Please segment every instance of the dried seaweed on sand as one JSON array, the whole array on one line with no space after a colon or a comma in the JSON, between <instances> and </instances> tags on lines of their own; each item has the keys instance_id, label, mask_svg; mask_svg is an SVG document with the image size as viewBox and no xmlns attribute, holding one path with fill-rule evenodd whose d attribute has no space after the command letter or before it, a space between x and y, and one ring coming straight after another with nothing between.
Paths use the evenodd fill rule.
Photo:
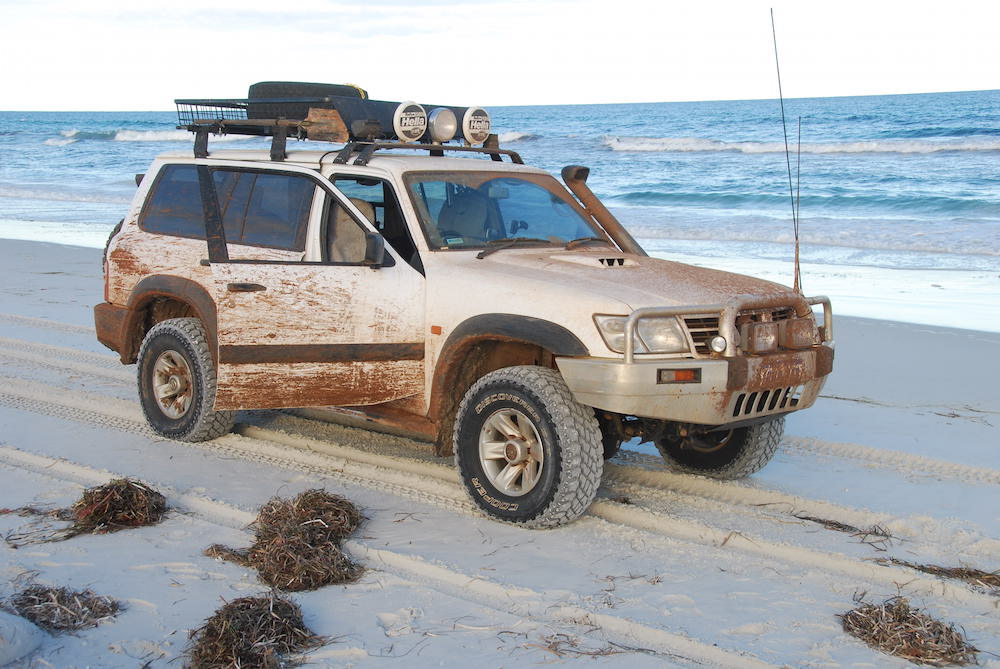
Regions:
<instances>
[{"instance_id":1,"label":"dried seaweed on sand","mask_svg":"<svg viewBox=\"0 0 1000 669\"><path fill-rule=\"evenodd\" d=\"M112 532L128 528L155 524L159 522L167 509L166 501L163 495L142 483L128 479L116 479L102 486L86 489L82 496L71 508L75 519L73 527L79 533L99 533Z\"/></svg>"},{"instance_id":2,"label":"dried seaweed on sand","mask_svg":"<svg viewBox=\"0 0 1000 669\"><path fill-rule=\"evenodd\" d=\"M238 667L242 669L270 669L288 665L283 656L319 645L323 641L305 626L300 609L295 603L272 594L265 596L240 598L227 603L208 619L204 625L191 633L192 644L188 652L190 660L187 666L191 669L218 669Z\"/></svg>"},{"instance_id":3,"label":"dried seaweed on sand","mask_svg":"<svg viewBox=\"0 0 1000 669\"><path fill-rule=\"evenodd\" d=\"M64 587L50 587L39 585L33 585L15 595L10 601L11 608L19 615L48 631L53 632L84 629L96 626L101 622L114 617L122 608L119 602L109 597L97 595L90 590L74 591Z\"/></svg>"},{"instance_id":4,"label":"dried seaweed on sand","mask_svg":"<svg viewBox=\"0 0 1000 669\"><path fill-rule=\"evenodd\" d=\"M255 568L263 582L273 587L289 591L311 590L328 584L349 582L358 579L363 570L347 558L340 548L341 541L358 527L363 518L356 506L347 499L318 489L303 492L293 499L272 498L262 508L252 526L255 532L255 541L249 549L234 549L216 544L206 549L205 554Z\"/></svg>"},{"instance_id":5,"label":"dried seaweed on sand","mask_svg":"<svg viewBox=\"0 0 1000 669\"><path fill-rule=\"evenodd\" d=\"M907 567L928 574L964 581L974 586L993 590L1000 595L1000 571L988 572L974 568L962 567L946 567L935 565L924 565L893 558L875 560L881 564L889 564Z\"/></svg>"},{"instance_id":6,"label":"dried seaweed on sand","mask_svg":"<svg viewBox=\"0 0 1000 669\"><path fill-rule=\"evenodd\" d=\"M34 516L40 519L41 527L31 527L9 533L5 538L6 542L14 548L25 545L65 540L82 534L114 532L129 528L157 524L167 511L165 496L139 481L124 478L113 480L104 485L86 489L79 500L67 509L44 509L39 507L27 506L14 509L0 509L0 513L16 513L22 516ZM69 527L55 527L50 520L71 521Z\"/></svg>"},{"instance_id":7,"label":"dried seaweed on sand","mask_svg":"<svg viewBox=\"0 0 1000 669\"><path fill-rule=\"evenodd\" d=\"M918 610L911 608L906 598L898 596L889 599L881 604L863 604L839 617L846 632L860 639L873 648L918 664L933 666L942 666L975 664L977 649L968 643L963 634L952 625L941 622Z\"/></svg>"}]
</instances>

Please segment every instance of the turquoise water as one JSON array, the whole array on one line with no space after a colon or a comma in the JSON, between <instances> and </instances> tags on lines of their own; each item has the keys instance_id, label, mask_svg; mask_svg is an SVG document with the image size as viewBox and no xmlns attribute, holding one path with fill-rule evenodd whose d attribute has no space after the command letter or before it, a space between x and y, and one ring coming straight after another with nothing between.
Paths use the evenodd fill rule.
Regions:
<instances>
[{"instance_id":1,"label":"turquoise water","mask_svg":"<svg viewBox=\"0 0 1000 669\"><path fill-rule=\"evenodd\" d=\"M1000 90L954 93L785 100L792 167L799 163L803 261L833 277L838 266L848 276L877 269L934 272L977 272L984 291L993 291L1000 265ZM656 254L715 264L788 262L792 236L791 209L780 110L777 100L716 102L506 107L490 108L503 147L519 151L527 162L557 173L567 163L591 166L590 185L643 243ZM176 130L174 112L0 112L0 236L50 240L101 247L109 229L123 216L134 191L134 174L144 171L155 154L191 148L189 133ZM226 141L226 147L262 146L261 140ZM801 145L796 141L801 117Z\"/></svg>"}]
</instances>

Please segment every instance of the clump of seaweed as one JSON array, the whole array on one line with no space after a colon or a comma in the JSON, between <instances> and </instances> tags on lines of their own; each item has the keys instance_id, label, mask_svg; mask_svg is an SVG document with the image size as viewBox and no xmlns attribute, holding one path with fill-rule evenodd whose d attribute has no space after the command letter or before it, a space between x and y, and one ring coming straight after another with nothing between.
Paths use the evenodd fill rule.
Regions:
<instances>
[{"instance_id":1,"label":"clump of seaweed","mask_svg":"<svg viewBox=\"0 0 1000 669\"><path fill-rule=\"evenodd\" d=\"M941 622L918 610L911 608L907 599L897 595L880 604L864 603L839 617L846 632L860 639L873 648L918 664L932 666L966 665L977 663L977 651L953 625Z\"/></svg>"},{"instance_id":2,"label":"clump of seaweed","mask_svg":"<svg viewBox=\"0 0 1000 669\"><path fill-rule=\"evenodd\" d=\"M165 496L139 481L124 478L113 480L106 484L86 489L79 500L67 509L44 509L39 507L27 506L14 509L0 509L0 513L15 513L22 516L31 516L71 522L68 527L55 528L50 523L42 527L11 532L4 539L14 548L28 544L61 541L83 534L94 533L109 533L129 528L157 524L167 511Z\"/></svg>"},{"instance_id":3,"label":"clump of seaweed","mask_svg":"<svg viewBox=\"0 0 1000 669\"><path fill-rule=\"evenodd\" d=\"M97 595L90 590L74 591L65 587L50 587L39 585L32 585L11 598L10 604L14 612L50 632L76 630L94 627L104 621L111 619L122 609L122 605L111 597Z\"/></svg>"},{"instance_id":4,"label":"clump of seaweed","mask_svg":"<svg viewBox=\"0 0 1000 669\"><path fill-rule=\"evenodd\" d=\"M340 547L342 541L359 526L363 518L356 506L347 499L320 489L304 491L292 500L274 497L265 504L252 526L255 532L255 542L247 549L235 549L216 544L206 549L205 554L255 568L263 582L273 587L288 591L310 590L329 584L350 582L359 578L363 570L344 555Z\"/></svg>"},{"instance_id":5,"label":"clump of seaweed","mask_svg":"<svg viewBox=\"0 0 1000 669\"><path fill-rule=\"evenodd\" d=\"M963 581L977 587L993 591L1000 595L1000 571L988 572L977 569L965 567L946 567L935 565L924 565L893 558L876 560L881 564L889 564L907 567L925 573Z\"/></svg>"},{"instance_id":6,"label":"clump of seaweed","mask_svg":"<svg viewBox=\"0 0 1000 669\"><path fill-rule=\"evenodd\" d=\"M167 509L165 496L140 482L124 478L114 480L104 485L85 490L81 498L71 508L75 520L73 527L77 533L107 533L129 528L156 524L161 520Z\"/></svg>"},{"instance_id":7,"label":"clump of seaweed","mask_svg":"<svg viewBox=\"0 0 1000 669\"><path fill-rule=\"evenodd\" d=\"M190 669L272 669L288 665L284 660L286 655L320 645L323 641L305 626L300 609L295 603L272 594L265 596L240 598L227 603L206 620L203 626L191 632L192 644L188 651L190 661L186 666Z\"/></svg>"}]
</instances>

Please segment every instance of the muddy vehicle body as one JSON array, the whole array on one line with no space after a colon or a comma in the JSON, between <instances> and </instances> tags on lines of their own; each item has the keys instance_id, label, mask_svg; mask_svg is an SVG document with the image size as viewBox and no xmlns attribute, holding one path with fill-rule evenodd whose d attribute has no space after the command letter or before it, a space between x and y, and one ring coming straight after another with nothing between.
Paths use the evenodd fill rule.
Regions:
<instances>
[{"instance_id":1,"label":"muddy vehicle body","mask_svg":"<svg viewBox=\"0 0 1000 669\"><path fill-rule=\"evenodd\" d=\"M586 167L564 168L563 183L498 147L479 108L450 108L452 127L463 116L466 144L449 146L442 131L406 103L396 106L392 121L370 109L351 119L362 93L345 104L337 95L308 99L301 121L183 118L196 135L195 151L158 156L141 180L129 213L105 250L105 301L94 308L98 339L137 367L140 400L151 426L165 437L191 441L215 438L232 429L237 410L311 407L431 442L438 456L454 456L469 496L490 516L531 527L556 526L580 515L596 495L605 458L612 457L622 442L636 437L654 442L666 460L681 470L722 478L744 477L766 464L778 446L785 414L811 406L833 366L832 315L826 298L809 298L775 283L649 257L585 185ZM273 137L270 151L207 151L206 133L241 131ZM285 138L313 134L344 143L335 151L288 151ZM812 305L823 305L819 325Z\"/></svg>"}]
</instances>

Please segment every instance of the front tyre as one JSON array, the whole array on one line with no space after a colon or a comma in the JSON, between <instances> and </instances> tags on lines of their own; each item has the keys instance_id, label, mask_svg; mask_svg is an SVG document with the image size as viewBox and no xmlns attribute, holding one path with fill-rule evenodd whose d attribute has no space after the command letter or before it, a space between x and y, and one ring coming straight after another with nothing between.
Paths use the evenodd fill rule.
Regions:
<instances>
[{"instance_id":1,"label":"front tyre","mask_svg":"<svg viewBox=\"0 0 1000 669\"><path fill-rule=\"evenodd\" d=\"M148 422L155 432L170 439L192 442L210 440L229 432L234 424L235 412L214 410L216 391L216 373L203 326L197 318L177 318L162 321L149 330L144 339L138 355L138 386L141 405Z\"/></svg>"},{"instance_id":2,"label":"front tyre","mask_svg":"<svg viewBox=\"0 0 1000 669\"><path fill-rule=\"evenodd\" d=\"M664 460L680 471L722 479L736 479L748 476L763 468L774 456L783 434L784 417L780 417L745 427L709 432L697 432L691 428L657 440L656 445Z\"/></svg>"},{"instance_id":3,"label":"front tyre","mask_svg":"<svg viewBox=\"0 0 1000 669\"><path fill-rule=\"evenodd\" d=\"M495 518L533 528L549 528L568 523L582 514L594 499L603 473L603 450L601 433L592 410L576 402L558 371L534 366L507 367L487 374L474 384L465 395L458 412L454 434L454 448L456 463L468 494L483 511Z\"/></svg>"}]
</instances>

